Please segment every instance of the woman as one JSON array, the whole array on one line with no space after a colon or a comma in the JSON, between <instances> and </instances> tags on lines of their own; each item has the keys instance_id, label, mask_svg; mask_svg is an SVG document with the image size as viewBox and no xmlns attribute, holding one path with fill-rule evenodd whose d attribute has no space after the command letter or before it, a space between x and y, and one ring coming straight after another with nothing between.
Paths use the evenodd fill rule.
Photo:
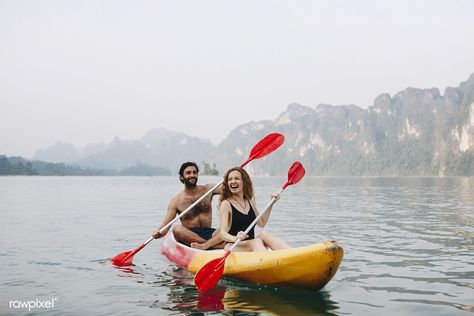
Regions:
<instances>
[{"instance_id":1,"label":"woman","mask_svg":"<svg viewBox=\"0 0 474 316\"><path fill-rule=\"evenodd\" d=\"M255 238L254 226L249 232L248 236L243 233L259 214L253 196L253 188L251 180L247 172L243 169L239 167L234 167L227 171L224 177L224 186L219 209L220 215L220 233L222 238L229 243L233 243L239 238L243 241L234 249L237 251L266 251L268 247L273 250L291 248L288 244L279 238L267 232L262 232ZM264 227L268 220L271 212L272 206L257 222L258 227ZM279 196L273 195L272 198L279 199ZM226 248L231 247L227 243Z\"/></svg>"}]
</instances>

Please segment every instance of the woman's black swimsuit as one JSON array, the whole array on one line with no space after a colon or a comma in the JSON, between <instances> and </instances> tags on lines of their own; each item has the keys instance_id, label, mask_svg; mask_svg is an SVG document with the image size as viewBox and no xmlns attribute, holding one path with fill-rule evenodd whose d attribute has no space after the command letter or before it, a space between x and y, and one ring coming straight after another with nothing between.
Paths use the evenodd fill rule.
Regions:
<instances>
[{"instance_id":1,"label":"woman's black swimsuit","mask_svg":"<svg viewBox=\"0 0 474 316\"><path fill-rule=\"evenodd\" d=\"M244 214L236 209L229 200L232 211L232 224L230 229L228 233L232 235L237 236L238 231L245 231L249 226L256 218L255 213L251 204L248 214ZM249 236L246 240L254 239L255 237L254 227L249 231L248 236Z\"/></svg>"}]
</instances>

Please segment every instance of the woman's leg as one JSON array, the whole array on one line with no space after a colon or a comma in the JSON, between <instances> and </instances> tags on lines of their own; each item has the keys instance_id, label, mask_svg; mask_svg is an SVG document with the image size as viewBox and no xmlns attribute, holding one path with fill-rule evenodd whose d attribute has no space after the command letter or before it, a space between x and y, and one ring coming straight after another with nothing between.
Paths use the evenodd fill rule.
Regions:
<instances>
[{"instance_id":1,"label":"woman's leg","mask_svg":"<svg viewBox=\"0 0 474 316\"><path fill-rule=\"evenodd\" d=\"M241 252L252 252L267 251L267 249L264 244L263 241L259 238L254 238L256 239L249 240L245 240L239 243L235 249L234 250L234 251ZM227 249L231 247L233 245L229 243L228 243L225 248Z\"/></svg>"},{"instance_id":2,"label":"woman's leg","mask_svg":"<svg viewBox=\"0 0 474 316\"><path fill-rule=\"evenodd\" d=\"M264 244L264 246L274 250L287 249L292 247L282 239L268 232L264 231L261 231L257 237L258 238L262 240Z\"/></svg>"}]
</instances>

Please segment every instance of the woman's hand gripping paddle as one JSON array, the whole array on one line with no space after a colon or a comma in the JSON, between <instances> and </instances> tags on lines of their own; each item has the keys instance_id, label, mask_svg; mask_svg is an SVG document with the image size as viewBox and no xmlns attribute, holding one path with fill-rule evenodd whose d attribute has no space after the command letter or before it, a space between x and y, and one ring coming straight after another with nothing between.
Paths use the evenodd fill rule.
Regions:
<instances>
[{"instance_id":1,"label":"woman's hand gripping paddle","mask_svg":"<svg viewBox=\"0 0 474 316\"><path fill-rule=\"evenodd\" d=\"M271 133L258 142L252 149L247 160L239 167L243 167L253 160L266 156L276 150L284 141L284 135L277 133ZM154 239L154 237L150 237L147 241L135 249L130 251L122 252L111 259L112 263L117 266L127 266L132 265L133 256ZM223 183L223 179L208 191L196 201L192 204L166 225L160 229L159 233L162 233L168 229L172 224L183 216Z\"/></svg>"},{"instance_id":2,"label":"woman's hand gripping paddle","mask_svg":"<svg viewBox=\"0 0 474 316\"><path fill-rule=\"evenodd\" d=\"M212 288L218 283L223 274L226 259L233 250L241 241L241 239L237 239L235 243L228 249L222 257L211 260L200 269L195 276L194 280L196 286L201 293ZM288 181L283 185L278 194L280 194L287 186L295 184L301 180L305 173L305 169L299 162L295 162L290 168L288 172ZM252 228L257 223L260 218L270 207L277 200L274 197L265 208L249 226L245 232L246 236Z\"/></svg>"}]
</instances>

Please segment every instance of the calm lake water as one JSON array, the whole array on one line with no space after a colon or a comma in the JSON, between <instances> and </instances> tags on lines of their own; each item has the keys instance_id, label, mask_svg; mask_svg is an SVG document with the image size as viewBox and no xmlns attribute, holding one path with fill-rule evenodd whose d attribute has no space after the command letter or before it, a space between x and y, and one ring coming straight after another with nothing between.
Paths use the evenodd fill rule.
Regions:
<instances>
[{"instance_id":1,"label":"calm lake water","mask_svg":"<svg viewBox=\"0 0 474 316\"><path fill-rule=\"evenodd\" d=\"M474 178L306 178L296 185L288 187L275 207L266 229L281 236L295 247L337 239L345 249L345 256L339 270L331 282L320 292L301 291L264 287L224 280L211 294L200 295L193 285L193 276L170 263L159 252L160 240L155 240L135 256L133 269L117 269L107 260L121 252L133 249L145 241L161 221L170 198L183 187L176 177L0 177L0 314L27 314L28 310L10 307L11 301L52 301L55 308L33 308L30 314L158 315L369 315L474 315ZM264 206L269 200L270 193L278 190L286 178L254 178L258 206ZM201 177L199 183L216 182L221 178Z\"/></svg>"}]
</instances>

